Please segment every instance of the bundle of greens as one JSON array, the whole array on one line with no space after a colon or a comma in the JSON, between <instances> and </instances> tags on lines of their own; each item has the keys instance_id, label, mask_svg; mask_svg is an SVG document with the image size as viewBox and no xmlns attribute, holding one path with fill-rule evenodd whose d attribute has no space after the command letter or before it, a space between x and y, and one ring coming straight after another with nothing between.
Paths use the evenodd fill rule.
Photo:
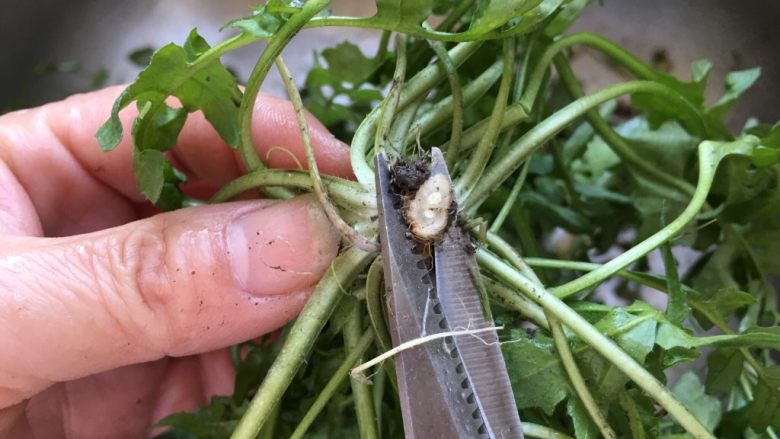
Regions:
<instances>
[{"instance_id":1,"label":"bundle of greens","mask_svg":"<svg viewBox=\"0 0 780 439\"><path fill-rule=\"evenodd\" d=\"M237 377L233 396L218 397L196 412L165 418L166 438L401 437L403 432L391 359L370 372L372 383L349 378L351 367L388 349L381 264L377 256L373 156L381 150L395 159L415 160L432 144L442 147L451 172L462 219L484 224L474 230L474 245L495 321L502 326L502 348L527 437L761 437L776 438L780 427L780 368L771 355L780 348L780 315L770 278L780 271L780 127L750 121L737 135L724 122L734 101L759 78L757 69L729 73L724 95L710 106L703 99L711 64L695 61L689 82L655 69L608 39L589 33L564 34L588 0L376 0L377 13L370 17L331 16L327 0L270 0L248 16L226 24L239 33L212 47L193 30L183 45L169 44L156 51L147 67L116 101L112 114L97 135L104 150L111 150L123 135L117 112L134 101L140 112L132 127L135 173L140 192L162 209L226 201L248 191L264 197L287 198L307 190L315 193L344 240L343 248L300 315L276 337L248 342L234 348ZM239 148L248 172L205 201L188 198L178 188L186 178L165 158L189 113L200 110L230 147ZM296 111L306 149L308 170L268 170L255 152L249 125L258 91L274 63L282 75ZM377 52L369 57L349 41L319 53L300 93L280 57L287 43L303 28L361 26L384 31ZM303 113L304 106L350 146L355 181L319 175ZM583 46L599 52L634 78L586 95L569 63L573 49ZM259 40L267 42L242 92L219 58L224 54ZM643 300L650 290L666 295L660 310ZM678 270L679 250L687 249L689 268ZM649 270L653 260L662 262L662 275ZM169 95L179 99L179 108L165 104Z\"/></svg>"}]
</instances>

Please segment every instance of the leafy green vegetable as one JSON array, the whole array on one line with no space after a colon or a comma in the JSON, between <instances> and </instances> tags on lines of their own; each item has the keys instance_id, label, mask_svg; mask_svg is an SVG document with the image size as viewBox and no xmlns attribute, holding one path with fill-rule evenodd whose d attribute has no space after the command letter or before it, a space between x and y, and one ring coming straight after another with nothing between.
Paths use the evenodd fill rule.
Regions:
<instances>
[{"instance_id":1,"label":"leafy green vegetable","mask_svg":"<svg viewBox=\"0 0 780 439\"><path fill-rule=\"evenodd\" d=\"M687 82L659 70L609 40L589 32L564 35L589 2L585 0L376 0L377 13L371 17L338 17L325 12L328 0L291 1L271 0L225 26L239 33L211 48L194 30L182 46L170 44L156 51L134 83L123 92L97 136L104 151L115 147L123 135L118 113L134 101L139 113L132 127L134 172L141 193L164 210L190 203L178 188L186 179L164 155L173 148L189 114L200 110L230 147L239 144L249 174L227 185L214 199L223 201L255 187L286 186L285 192L267 190L270 195L284 197L315 188L317 175L265 170L251 146L250 124L255 95L273 62L298 31L308 27L353 26L385 30L376 53L370 56L349 40L315 54L301 93L304 105L338 137L351 144L351 161L359 182L325 177L322 182L339 210L345 235L374 239L376 215L373 194L373 154L382 150L407 161L425 154L430 145L459 144L458 154L448 158L464 225L487 219L491 232L477 243L482 275L498 302L483 305L504 325L502 349L522 420L548 435L644 437L775 437L780 429L780 369L771 353L780 350L780 312L771 279L780 273L780 124L749 122L739 134L728 130L728 112L760 76L757 68L728 74L724 95L708 108L704 99L712 66L706 59L693 62ZM374 372L372 387L334 376L356 357L379 354L387 340L380 260L368 277L362 275L373 255L346 247L297 321L280 336L234 347L237 376L233 397L217 398L194 414L176 414L162 421L172 428L163 437L314 437L398 437L404 434L396 383L389 362ZM636 78L586 95L568 61L579 44L601 52ZM221 55L261 38L270 40L242 95L232 74L218 61ZM707 363L705 371L680 373L681 367L702 356ZM661 249L662 274L654 273L655 249ZM355 348L360 333L367 337L362 351ZM425 39L465 43L448 47ZM147 50L132 55L146 65ZM536 271L525 266L525 256L532 257ZM670 389L667 376L680 376ZM391 46L392 33L404 34Z\"/></svg>"}]
</instances>

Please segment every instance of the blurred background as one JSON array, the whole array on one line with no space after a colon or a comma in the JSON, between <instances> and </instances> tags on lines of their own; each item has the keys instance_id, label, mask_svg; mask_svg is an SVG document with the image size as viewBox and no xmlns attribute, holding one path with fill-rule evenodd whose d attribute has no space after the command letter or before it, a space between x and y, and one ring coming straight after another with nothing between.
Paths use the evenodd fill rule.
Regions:
<instances>
[{"instance_id":1,"label":"blurred background","mask_svg":"<svg viewBox=\"0 0 780 439\"><path fill-rule=\"evenodd\" d=\"M133 80L151 50L170 42L182 43L193 26L212 44L229 36L234 31L218 29L230 19L250 14L251 0L137 0L130 2L99 0L27 0L23 2L0 0L4 7L0 19L0 112L27 107L62 98L72 93ZM604 0L591 2L574 29L594 31L612 38L649 62L668 67L675 74L688 79L690 62L699 58L709 58L714 64L709 91L711 99L721 94L724 74L731 70L760 66L763 71L762 77L735 109L732 125L740 128L749 114L766 121L780 119L780 31L780 3L776 0ZM359 44L369 54L374 52L379 35L371 30L331 29L304 30L285 51L285 59L294 71L305 72L312 62L314 51L348 39ZM616 81L615 73L603 67L591 52L584 51L576 58L575 69L591 90ZM262 42L227 55L222 61L242 79L246 79L262 47ZM331 8L335 14L372 15L375 10L373 0L333 0ZM263 90L278 95L283 94L281 80L272 73Z\"/></svg>"}]
</instances>

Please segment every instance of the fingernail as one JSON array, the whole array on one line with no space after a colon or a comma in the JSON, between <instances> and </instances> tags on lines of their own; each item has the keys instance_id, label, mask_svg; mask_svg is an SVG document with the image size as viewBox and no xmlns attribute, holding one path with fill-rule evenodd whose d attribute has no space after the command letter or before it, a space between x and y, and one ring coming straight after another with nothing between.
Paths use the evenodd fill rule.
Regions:
<instances>
[{"instance_id":1,"label":"fingernail","mask_svg":"<svg viewBox=\"0 0 780 439\"><path fill-rule=\"evenodd\" d=\"M237 282L245 291L257 295L267 295L280 294L311 285L319 279L338 250L339 237L313 197L305 195L261 209L246 213L234 220L228 227L228 249L234 275Z\"/></svg>"}]
</instances>

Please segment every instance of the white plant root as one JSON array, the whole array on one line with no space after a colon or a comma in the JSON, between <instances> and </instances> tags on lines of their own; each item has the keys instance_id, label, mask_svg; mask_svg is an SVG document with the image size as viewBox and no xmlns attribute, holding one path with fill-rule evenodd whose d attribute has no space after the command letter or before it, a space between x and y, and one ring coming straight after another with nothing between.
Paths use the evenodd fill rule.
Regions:
<instances>
[{"instance_id":1,"label":"white plant root","mask_svg":"<svg viewBox=\"0 0 780 439\"><path fill-rule=\"evenodd\" d=\"M405 206L405 218L410 227L410 231L421 241L429 241L437 239L445 230L449 222L449 211L453 197L452 188L449 180L444 174L434 174L425 181L418 189L413 198L409 199Z\"/></svg>"},{"instance_id":2,"label":"white plant root","mask_svg":"<svg viewBox=\"0 0 780 439\"><path fill-rule=\"evenodd\" d=\"M469 330L468 329L445 332L433 334L407 341L395 347L364 363L357 366L350 371L350 377L362 382L369 382L368 378L362 372L404 351L438 339L467 335L471 335L476 336L476 334L503 329L505 327L503 326L493 326L485 328Z\"/></svg>"}]
</instances>

